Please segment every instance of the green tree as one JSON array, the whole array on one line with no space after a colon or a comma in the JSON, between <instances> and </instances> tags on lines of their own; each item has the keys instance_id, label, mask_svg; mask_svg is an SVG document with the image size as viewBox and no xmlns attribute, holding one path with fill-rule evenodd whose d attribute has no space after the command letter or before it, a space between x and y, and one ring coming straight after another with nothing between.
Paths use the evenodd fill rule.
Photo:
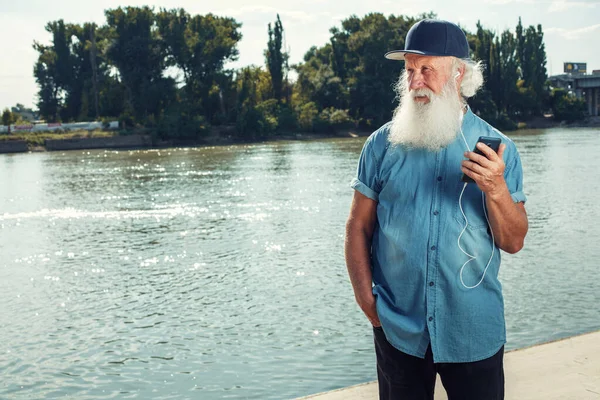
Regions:
<instances>
[{"instance_id":1,"label":"green tree","mask_svg":"<svg viewBox=\"0 0 600 400\"><path fill-rule=\"evenodd\" d=\"M107 26L99 27L92 23L86 23L82 25L66 24L60 20L46 24L46 29L52 36L52 45L46 46L34 41L34 48L39 54L34 70L34 75L39 86L38 97L38 106L42 117L50 122L58 120L66 121L95 119L101 116L119 116L123 107L123 90L117 95L110 95L115 87L116 78L110 76L111 65L106 56L111 32ZM109 94L109 98L102 97Z\"/></svg>"},{"instance_id":2,"label":"green tree","mask_svg":"<svg viewBox=\"0 0 600 400\"><path fill-rule=\"evenodd\" d=\"M549 97L547 82L547 70L546 68L547 60L543 38L543 33L542 26L538 24L536 28L531 27L528 32L531 37L533 51L532 62L535 66L534 75L533 73L531 85L536 94L540 108L536 111L540 114L547 105L548 105Z\"/></svg>"},{"instance_id":3,"label":"green tree","mask_svg":"<svg viewBox=\"0 0 600 400\"><path fill-rule=\"evenodd\" d=\"M519 66L520 70L520 78L524 77L523 76L523 72L522 67L526 63L525 58L525 37L523 33L523 28L521 18L520 16L515 30L516 40L516 54L517 62Z\"/></svg>"},{"instance_id":4,"label":"green tree","mask_svg":"<svg viewBox=\"0 0 600 400\"><path fill-rule=\"evenodd\" d=\"M323 62L322 59L328 61L332 53L333 47L328 44L320 49L313 47L307 54L307 62L294 67L298 73L298 77L296 85L296 91L303 102L313 102L319 105L322 109L330 107L341 108L347 107L349 103L349 92L344 86L342 78L334 72L333 65L327 62Z\"/></svg>"},{"instance_id":5,"label":"green tree","mask_svg":"<svg viewBox=\"0 0 600 400\"><path fill-rule=\"evenodd\" d=\"M530 26L524 32L520 18L514 34L507 30L498 36L478 23L476 35L470 37L469 41L473 44L475 58L484 62L486 67L484 71L485 86L479 94L469 101L473 109L486 119L502 128L509 128L516 125L510 119L526 119L540 114L548 100L548 89L546 85L547 74L545 66L546 59L541 26L536 27Z\"/></svg>"},{"instance_id":6,"label":"green tree","mask_svg":"<svg viewBox=\"0 0 600 400\"><path fill-rule=\"evenodd\" d=\"M548 89L546 85L547 75L545 46L543 42L543 33L541 25L535 26L529 26L524 32L520 17L516 30L516 49L520 75L522 81L520 93L532 102L526 108L522 110L525 117L541 114L542 110L546 107L548 100ZM521 100L522 105L526 100Z\"/></svg>"},{"instance_id":7,"label":"green tree","mask_svg":"<svg viewBox=\"0 0 600 400\"><path fill-rule=\"evenodd\" d=\"M56 55L51 46L45 46L35 42L34 49L40 53L37 61L34 67L34 75L39 88L37 96L38 97L37 106L40 112L41 117L49 122L55 122L58 118L60 102L58 97L59 87L56 81L56 64L55 66Z\"/></svg>"},{"instance_id":8,"label":"green tree","mask_svg":"<svg viewBox=\"0 0 600 400\"><path fill-rule=\"evenodd\" d=\"M71 27L65 24L63 20L50 22L45 26L46 31L52 34L52 46L47 46L34 42L33 48L39 53L38 59L34 67L34 75L40 87L38 94L38 107L42 116L50 122L56 121L62 117L69 117L68 113L65 115L63 111L63 105L70 94L75 77L73 75L73 67L74 61L71 51L72 40L71 31Z\"/></svg>"},{"instance_id":9,"label":"green tree","mask_svg":"<svg viewBox=\"0 0 600 400\"><path fill-rule=\"evenodd\" d=\"M402 64L385 59L383 55L391 49L404 48L404 36L417 19L403 16L393 16L387 17L379 13L371 13L362 18L352 16L342 21L341 28L331 28L331 42L320 48L313 48L304 56L304 63L294 67L298 72L298 87L296 91L296 100L303 102L313 102L319 111L332 107L348 111L350 118L358 121L362 126L371 128L379 125L390 119L394 104L395 94L392 88L401 71ZM417 18L431 17L434 15L422 15ZM302 104L295 106L302 108Z\"/></svg>"},{"instance_id":10,"label":"green tree","mask_svg":"<svg viewBox=\"0 0 600 400\"><path fill-rule=\"evenodd\" d=\"M513 105L516 99L517 93L516 83L518 79L518 66L516 40L510 31L507 30L502 33L499 45L499 51L501 71L501 79L499 89L501 91L500 100L500 107L510 118L514 117Z\"/></svg>"},{"instance_id":11,"label":"green tree","mask_svg":"<svg viewBox=\"0 0 600 400\"><path fill-rule=\"evenodd\" d=\"M272 27L270 22L268 25L268 33L269 37L267 49L265 53L267 67L270 74L273 91L273 97L276 101L280 102L282 98L282 94L284 70L287 63L288 55L282 50L283 36L283 29L279 14L277 14L277 19Z\"/></svg>"},{"instance_id":12,"label":"green tree","mask_svg":"<svg viewBox=\"0 0 600 400\"><path fill-rule=\"evenodd\" d=\"M72 52L75 61L72 69L74 78L69 98L66 105L69 110L69 115L74 119L82 120L97 119L102 115L107 116L117 116L121 113L110 113L108 109L102 107L106 102L101 98L106 89L105 86L109 84L109 77L110 65L106 57L106 51L109 45L110 30L106 27L99 27L94 23L86 23L82 25L71 25L72 33L76 39L72 47ZM121 100L116 104L122 104Z\"/></svg>"},{"instance_id":13,"label":"green tree","mask_svg":"<svg viewBox=\"0 0 600 400\"><path fill-rule=\"evenodd\" d=\"M305 131L312 132L315 130L315 126L318 122L317 117L318 119L319 111L317 106L314 102L310 102L304 104L299 107L298 114L298 122L299 128Z\"/></svg>"},{"instance_id":14,"label":"green tree","mask_svg":"<svg viewBox=\"0 0 600 400\"><path fill-rule=\"evenodd\" d=\"M265 92L265 87L269 87L270 80L267 72L263 71L260 67L245 67L240 72L237 79L238 88L236 120L236 130L239 138L248 140L268 137L274 133L278 126L277 115L278 111L276 101L267 101L268 92Z\"/></svg>"},{"instance_id":15,"label":"green tree","mask_svg":"<svg viewBox=\"0 0 600 400\"><path fill-rule=\"evenodd\" d=\"M385 59L383 55L391 49L403 48L404 38L409 28L415 21L393 16L386 18L383 14L373 13L365 16L360 22L360 29L352 33L354 22L350 21L350 35L348 39L349 51L358 55L358 60L352 60L358 63L351 71L346 82L349 92L349 108L353 117L364 127L373 128L382 124L390 119L394 104L395 94L392 89L401 72L402 64Z\"/></svg>"},{"instance_id":16,"label":"green tree","mask_svg":"<svg viewBox=\"0 0 600 400\"><path fill-rule=\"evenodd\" d=\"M17 119L15 115L7 108L3 111L2 116L2 124L8 127L8 134L12 133L11 132L10 129L10 125L15 123Z\"/></svg>"},{"instance_id":17,"label":"green tree","mask_svg":"<svg viewBox=\"0 0 600 400\"><path fill-rule=\"evenodd\" d=\"M69 26L69 34L76 39L70 48L70 54L72 51L72 62L70 66L71 74L71 81L65 99L64 106L61 113L63 121L87 119L88 115L93 113L94 105L94 100L89 97L93 81L89 50L85 49L90 34L89 29L89 23L84 26L74 25ZM92 109L90 114L90 107Z\"/></svg>"},{"instance_id":18,"label":"green tree","mask_svg":"<svg viewBox=\"0 0 600 400\"><path fill-rule=\"evenodd\" d=\"M567 93L564 89L554 89L551 94L550 99L553 115L555 120L560 121L573 122L584 119L586 110L586 106L585 101Z\"/></svg>"},{"instance_id":19,"label":"green tree","mask_svg":"<svg viewBox=\"0 0 600 400\"><path fill-rule=\"evenodd\" d=\"M166 67L166 56L158 32L155 28L155 16L153 10L146 6L141 8L129 7L104 11L110 31L111 46L107 48L107 55L111 63L118 69L119 79L125 87L125 114L132 114L136 121L148 125L153 125L163 109L165 104L174 101L172 94L175 82L171 79L163 78L163 73Z\"/></svg>"},{"instance_id":20,"label":"green tree","mask_svg":"<svg viewBox=\"0 0 600 400\"><path fill-rule=\"evenodd\" d=\"M490 75L490 71L492 52L492 46L494 38L494 33L489 30L483 28L479 20L476 26L477 27L475 47L474 51L474 55L475 59L483 62L486 67L483 72L484 76L484 81L489 83Z\"/></svg>"},{"instance_id":21,"label":"green tree","mask_svg":"<svg viewBox=\"0 0 600 400\"><path fill-rule=\"evenodd\" d=\"M223 102L225 92L232 87L233 74L229 71L224 70L225 63L237 60L238 54L237 45L242 37L240 30L241 24L231 18L218 17L212 14L192 16L182 9L166 11L162 9L157 16L157 23L163 46L166 52L167 66L175 66L182 71L184 82L184 96L183 101L190 105L192 112L204 114L208 120L213 121L226 112Z\"/></svg>"}]
</instances>

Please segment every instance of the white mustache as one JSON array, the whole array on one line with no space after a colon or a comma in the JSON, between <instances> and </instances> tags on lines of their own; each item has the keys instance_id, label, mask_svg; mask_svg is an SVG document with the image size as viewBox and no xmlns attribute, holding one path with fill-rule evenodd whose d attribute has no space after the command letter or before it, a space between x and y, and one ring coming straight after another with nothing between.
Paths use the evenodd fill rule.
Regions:
<instances>
[{"instance_id":1,"label":"white mustache","mask_svg":"<svg viewBox=\"0 0 600 400\"><path fill-rule=\"evenodd\" d=\"M430 98L430 99L435 96L435 93L431 90L426 88L423 88L419 89L415 89L410 92L410 94L413 99L417 97L421 97L424 96Z\"/></svg>"}]
</instances>

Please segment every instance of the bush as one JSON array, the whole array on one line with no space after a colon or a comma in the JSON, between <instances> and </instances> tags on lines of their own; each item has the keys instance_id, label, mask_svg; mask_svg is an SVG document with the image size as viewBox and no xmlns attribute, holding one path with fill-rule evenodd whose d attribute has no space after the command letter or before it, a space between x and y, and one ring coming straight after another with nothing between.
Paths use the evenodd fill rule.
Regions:
<instances>
[{"instance_id":1,"label":"bush","mask_svg":"<svg viewBox=\"0 0 600 400\"><path fill-rule=\"evenodd\" d=\"M283 132L289 132L297 130L297 120L295 115L292 109L285 105L281 105L277 116L278 124L278 131Z\"/></svg>"},{"instance_id":2,"label":"bush","mask_svg":"<svg viewBox=\"0 0 600 400\"><path fill-rule=\"evenodd\" d=\"M122 129L132 128L134 125L135 120L132 112L131 109L125 109L119 116L118 118L119 122L119 127Z\"/></svg>"},{"instance_id":3,"label":"bush","mask_svg":"<svg viewBox=\"0 0 600 400\"><path fill-rule=\"evenodd\" d=\"M314 102L308 102L298 107L297 113L298 117L298 127L302 130L312 132L315 130L315 123L318 123L317 119L319 115L319 112L317 106Z\"/></svg>"},{"instance_id":4,"label":"bush","mask_svg":"<svg viewBox=\"0 0 600 400\"><path fill-rule=\"evenodd\" d=\"M261 104L254 106L244 106L238 113L236 124L238 137L249 140L256 139L263 139L273 134L277 128L277 118L274 116L269 114L268 110L269 106Z\"/></svg>"},{"instance_id":5,"label":"bush","mask_svg":"<svg viewBox=\"0 0 600 400\"><path fill-rule=\"evenodd\" d=\"M508 116L506 113L502 113L497 116L499 117L494 118L490 121L488 120L489 123L496 128L501 131L513 131L518 129L518 124L510 118Z\"/></svg>"},{"instance_id":6,"label":"bush","mask_svg":"<svg viewBox=\"0 0 600 400\"><path fill-rule=\"evenodd\" d=\"M278 123L279 107L278 102L274 99L270 99L263 102L258 103L256 107L257 112L260 114L261 130L261 136L265 137L271 135L275 133L278 127Z\"/></svg>"},{"instance_id":7,"label":"bush","mask_svg":"<svg viewBox=\"0 0 600 400\"><path fill-rule=\"evenodd\" d=\"M330 107L321 111L313 123L313 130L317 132L335 132L352 127L354 124L347 111Z\"/></svg>"},{"instance_id":8,"label":"bush","mask_svg":"<svg viewBox=\"0 0 600 400\"><path fill-rule=\"evenodd\" d=\"M560 121L572 122L585 119L586 105L584 99L579 99L562 89L556 89L552 91L551 101L553 114L555 120Z\"/></svg>"},{"instance_id":9,"label":"bush","mask_svg":"<svg viewBox=\"0 0 600 400\"><path fill-rule=\"evenodd\" d=\"M354 122L348 113L348 110L344 110L332 108L329 108L328 117L329 115L328 121L329 125L333 131L337 131L351 128L354 124Z\"/></svg>"},{"instance_id":10,"label":"bush","mask_svg":"<svg viewBox=\"0 0 600 400\"><path fill-rule=\"evenodd\" d=\"M210 125L203 116L195 114L185 107L178 104L171 107L162 115L157 124L156 131L160 139L165 140L194 141L206 136L210 130Z\"/></svg>"}]
</instances>

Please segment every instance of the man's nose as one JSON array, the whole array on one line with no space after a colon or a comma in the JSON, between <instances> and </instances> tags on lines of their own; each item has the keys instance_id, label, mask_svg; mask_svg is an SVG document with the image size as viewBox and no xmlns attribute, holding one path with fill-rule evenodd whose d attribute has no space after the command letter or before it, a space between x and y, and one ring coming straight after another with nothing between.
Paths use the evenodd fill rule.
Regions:
<instances>
[{"instance_id":1,"label":"man's nose","mask_svg":"<svg viewBox=\"0 0 600 400\"><path fill-rule=\"evenodd\" d=\"M414 72L410 77L409 75L409 89L411 90L420 89L425 87L424 79L422 74L418 72Z\"/></svg>"}]
</instances>

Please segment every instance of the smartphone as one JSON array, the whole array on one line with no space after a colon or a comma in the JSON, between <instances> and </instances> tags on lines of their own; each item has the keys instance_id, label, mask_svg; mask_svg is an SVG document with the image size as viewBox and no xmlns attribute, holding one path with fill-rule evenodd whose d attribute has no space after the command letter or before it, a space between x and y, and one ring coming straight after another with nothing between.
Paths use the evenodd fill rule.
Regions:
<instances>
[{"instance_id":1,"label":"smartphone","mask_svg":"<svg viewBox=\"0 0 600 400\"><path fill-rule=\"evenodd\" d=\"M500 138L484 136L479 136L478 142L484 143L486 145L496 152L498 152L499 147L501 142ZM463 173L461 181L466 182L473 183L474 181L473 179ZM477 154L486 156L476 147L473 151Z\"/></svg>"}]
</instances>

